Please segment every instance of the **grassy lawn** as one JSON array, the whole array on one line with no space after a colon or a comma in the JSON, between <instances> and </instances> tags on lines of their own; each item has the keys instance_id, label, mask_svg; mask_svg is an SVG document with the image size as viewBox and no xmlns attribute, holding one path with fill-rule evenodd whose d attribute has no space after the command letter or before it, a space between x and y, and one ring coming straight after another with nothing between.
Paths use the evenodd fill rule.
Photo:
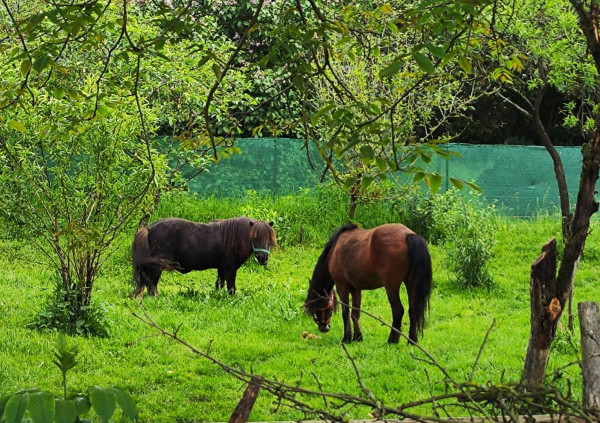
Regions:
<instances>
[{"instance_id":1,"label":"grassy lawn","mask_svg":"<svg viewBox=\"0 0 600 423\"><path fill-rule=\"evenodd\" d=\"M281 248L274 252L266 269L248 261L238 272L238 292L234 297L214 290L215 271L195 272L187 275L165 274L159 285L160 298L144 297L143 306L162 327L173 330L181 323L180 336L203 351L210 345L210 354L231 366L239 366L269 378L318 389L317 378L325 391L360 393L354 372L340 345L342 334L341 315L334 315L330 333L320 334L310 317L303 313L302 306L312 269L322 247L318 245ZM154 331L134 317L128 307L138 307L127 297L132 290L128 241L110 260L96 284L95 299L106 308L110 324L110 338L72 338L80 348L79 364L71 373L69 384L72 390L84 390L93 385L123 387L137 398L143 423L227 421L243 391L244 385L210 363L164 337L152 337ZM543 218L535 221L499 220L495 256L489 266L496 286L490 291L483 289L456 289L447 268L445 248L432 246L431 252L434 263L434 288L422 345L460 382L468 379L483 337L495 318L496 322L473 378L479 383L518 380L523 366L529 331L529 270L543 243L559 232L559 219ZM51 349L56 335L28 330L26 326L52 289L51 271L35 264L35 251L21 250L21 259L5 253L0 255L0 393L11 392L19 388L34 386L60 393L60 373L52 363ZM349 345L348 350L356 361L364 383L387 404L392 405L429 396L426 369L436 391L443 390L443 374L420 359L422 354L402 341L397 345L387 345L389 330L367 316L361 318L365 341ZM599 301L600 254L599 225L595 223L575 280L575 301ZM572 335L565 329L566 315L563 315L549 363L550 372L578 359L579 332ZM302 418L297 412L281 407L275 415L273 397L262 392L251 416L251 420L280 420ZM364 293L362 308L391 322L391 313L383 289ZM562 383L570 378L576 397L580 396L581 386L578 366L570 366L562 372ZM368 410L354 409L350 418L368 418ZM316 334L317 339L306 339L301 336L303 330ZM409 329L406 315L403 330Z\"/></svg>"}]
</instances>

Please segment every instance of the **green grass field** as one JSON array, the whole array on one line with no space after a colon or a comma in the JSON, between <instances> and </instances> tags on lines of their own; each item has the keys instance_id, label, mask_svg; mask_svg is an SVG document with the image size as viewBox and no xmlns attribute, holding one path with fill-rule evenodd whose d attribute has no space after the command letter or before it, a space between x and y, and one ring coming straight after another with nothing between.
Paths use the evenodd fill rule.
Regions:
<instances>
[{"instance_id":1,"label":"green grass field","mask_svg":"<svg viewBox=\"0 0 600 423\"><path fill-rule=\"evenodd\" d=\"M180 336L202 351L210 345L210 353L219 360L274 379L317 389L316 376L325 391L360 393L352 367L340 345L342 334L341 314L333 316L331 332L321 335L310 317L303 313L302 306L313 268L322 246L318 242L283 247L274 251L266 269L249 260L238 272L236 296L214 291L215 271L164 274L159 286L160 298L144 297L143 307L162 327L173 330L181 324ZM217 367L167 338L151 336L156 332L131 315L136 303L127 298L132 289L128 239L104 267L93 296L106 309L111 328L109 338L71 338L80 348L79 365L70 373L69 388L82 391L93 385L123 387L137 399L142 423L227 421L245 386ZM520 379L529 333L529 270L543 243L559 233L559 218L546 217L531 221L498 219L494 257L489 266L496 286L492 290L455 288L446 262L447 247L430 246L434 267L434 287L422 346L459 381L468 379L477 353L492 320L497 320L474 376L477 383ZM51 291L51 270L35 263L36 252L22 247L17 255L2 253L0 259L0 393L9 393L19 388L40 387L60 394L60 372L52 365L52 348L56 335L28 330L26 326ZM347 346L361 373L362 381L387 404L394 405L429 396L426 370L436 391L443 390L443 373L422 361L419 351L402 341L397 345L387 345L388 329L365 315L361 320L365 341ZM575 302L600 300L600 240L595 222L575 282ZM565 327L567 315L563 315L548 367L550 372L578 359L578 327L572 336ZM251 421L298 419L304 416L284 407L275 412L274 398L262 392L252 412ZM391 314L383 289L364 293L363 308L390 322ZM577 398L582 386L577 365L564 369L562 383L569 378ZM357 408L351 412L350 418L369 418L368 410ZM303 330L317 335L317 339L303 339ZM407 315L402 330L408 330ZM3 244L3 251L8 251L11 245Z\"/></svg>"}]
</instances>

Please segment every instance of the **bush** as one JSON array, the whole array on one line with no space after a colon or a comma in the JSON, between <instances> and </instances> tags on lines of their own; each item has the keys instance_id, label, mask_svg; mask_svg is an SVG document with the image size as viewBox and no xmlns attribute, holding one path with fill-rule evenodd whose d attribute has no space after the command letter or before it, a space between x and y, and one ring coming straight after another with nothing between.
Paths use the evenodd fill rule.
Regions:
<instances>
[{"instance_id":1,"label":"bush","mask_svg":"<svg viewBox=\"0 0 600 423\"><path fill-rule=\"evenodd\" d=\"M74 289L70 290L66 290L62 287L62 283L56 275L55 277L55 285L53 291L54 295L47 297L46 302L28 325L29 328L44 331L57 330L60 332L72 335L87 336L97 336L104 337L109 335L106 311L103 307L93 300L86 306L78 306L78 291Z\"/></svg>"},{"instance_id":2,"label":"bush","mask_svg":"<svg viewBox=\"0 0 600 423\"><path fill-rule=\"evenodd\" d=\"M461 287L470 286L478 286L491 287L493 283L488 271L487 264L491 258L495 232L494 207L484 205L480 198L473 194L466 196L455 190L451 190L438 194L423 193L418 187L413 187L395 202L395 208L403 223L425 238L430 243L436 245L443 245L447 247L450 268L457 274L455 282Z\"/></svg>"},{"instance_id":3,"label":"bush","mask_svg":"<svg viewBox=\"0 0 600 423\"><path fill-rule=\"evenodd\" d=\"M489 288L494 284L488 270L488 262L492 257L492 250L495 240L495 232L496 228L494 206L484 206L478 197L467 197L460 195L457 191L453 190L445 193L437 200L438 204L433 213L433 221L436 222L435 234L443 234L444 244L448 246L448 256L450 268L456 275L455 282L459 287L478 286ZM439 204L440 199L444 202Z\"/></svg>"}]
</instances>

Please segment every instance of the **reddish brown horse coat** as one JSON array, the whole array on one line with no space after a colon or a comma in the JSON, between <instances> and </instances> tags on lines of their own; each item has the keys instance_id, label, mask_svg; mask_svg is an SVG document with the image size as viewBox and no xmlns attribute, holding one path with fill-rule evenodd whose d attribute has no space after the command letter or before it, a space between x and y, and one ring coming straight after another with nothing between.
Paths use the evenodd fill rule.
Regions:
<instances>
[{"instance_id":1,"label":"reddish brown horse coat","mask_svg":"<svg viewBox=\"0 0 600 423\"><path fill-rule=\"evenodd\" d=\"M266 222L245 217L239 217L207 223L196 223L184 219L172 218L161 219L138 231L133 242L132 255L135 287L134 296L141 296L145 287L152 295L157 295L157 285L163 270L175 270L182 273L198 270L216 268L218 273L216 288L222 288L225 282L230 293L235 293L236 271L253 253L260 264L264 265L268 262L270 248L277 245L272 222Z\"/></svg>"},{"instance_id":2,"label":"reddish brown horse coat","mask_svg":"<svg viewBox=\"0 0 600 423\"><path fill-rule=\"evenodd\" d=\"M329 322L334 305L331 299L334 283L343 306L344 333L343 342L358 341L363 340L359 325L361 296L361 291L384 287L392 310L393 320L392 327L400 331L404 309L399 296L400 286L404 280L409 300L409 316L410 320L409 339L416 343L418 333L422 333L432 285L431 259L424 240L402 224L387 224L368 230L358 229L356 225L347 225L340 228L330 238L316 264L305 305L308 312L313 315L321 331L325 332L329 330ZM352 294L352 320L354 328L354 336L351 332L348 303ZM398 343L399 333L392 329L388 342Z\"/></svg>"}]
</instances>

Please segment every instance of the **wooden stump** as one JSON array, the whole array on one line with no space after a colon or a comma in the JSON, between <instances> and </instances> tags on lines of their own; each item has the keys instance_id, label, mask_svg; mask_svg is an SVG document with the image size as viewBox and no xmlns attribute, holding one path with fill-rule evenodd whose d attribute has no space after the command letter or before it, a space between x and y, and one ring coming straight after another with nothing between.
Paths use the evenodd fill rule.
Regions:
<instances>
[{"instance_id":1,"label":"wooden stump","mask_svg":"<svg viewBox=\"0 0 600 423\"><path fill-rule=\"evenodd\" d=\"M578 305L578 312L580 323L582 359L583 395L583 408L596 409L600 419L600 316L598 303L590 302L580 302Z\"/></svg>"},{"instance_id":2,"label":"wooden stump","mask_svg":"<svg viewBox=\"0 0 600 423\"><path fill-rule=\"evenodd\" d=\"M562 309L556 291L556 240L553 238L542 247L542 252L533 264L531 268L530 299L531 313L530 317L531 329L523 375L523 382L532 385L542 384L545 376L550 347L555 335L556 328Z\"/></svg>"}]
</instances>

